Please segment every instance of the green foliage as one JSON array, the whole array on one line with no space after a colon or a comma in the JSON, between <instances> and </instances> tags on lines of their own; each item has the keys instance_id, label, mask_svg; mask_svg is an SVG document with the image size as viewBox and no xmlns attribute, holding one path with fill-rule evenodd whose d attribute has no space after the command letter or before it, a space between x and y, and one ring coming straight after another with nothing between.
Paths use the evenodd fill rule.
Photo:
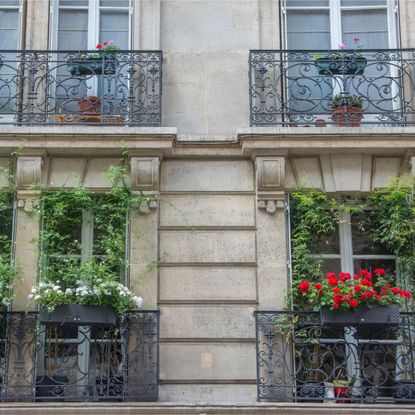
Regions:
<instances>
[{"instance_id":1,"label":"green foliage","mask_svg":"<svg viewBox=\"0 0 415 415\"><path fill-rule=\"evenodd\" d=\"M41 251L39 276L40 282L32 291L31 298L50 310L62 303L79 303L111 306L120 312L137 307L142 301L121 284L122 276L126 266L126 236L129 210L151 201L151 197L143 194L133 195L127 184L126 170L123 162L118 166L112 166L106 174L114 184L109 192L96 194L82 187L48 192L44 191L41 197L42 231L40 238ZM90 221L88 229L93 229L93 236L90 249L82 240L82 228L84 221Z\"/></svg>"},{"instance_id":2,"label":"green foliage","mask_svg":"<svg viewBox=\"0 0 415 415\"><path fill-rule=\"evenodd\" d=\"M372 207L370 214L371 227L370 232L373 242L381 244L388 248L396 257L396 263L401 275L401 279L409 283L411 289L414 289L415 259L415 208L413 198L413 183L408 181L400 181L395 179L385 188L377 189L371 193L368 199L369 206Z\"/></svg>"},{"instance_id":3,"label":"green foliage","mask_svg":"<svg viewBox=\"0 0 415 415\"><path fill-rule=\"evenodd\" d=\"M291 195L291 213L292 225L291 234L292 256L292 283L295 288L301 280L305 279L311 283L320 282L322 275L322 262L317 256L311 256L311 246L321 236L333 234L341 218L341 212L356 213L365 213L365 231L368 232L373 243L383 245L395 255L397 266L401 279L405 283L406 289L414 291L415 259L415 209L412 195L413 189L413 183L394 180L388 187L374 190L365 200L348 197L340 199L332 199L324 192L316 189L295 191ZM304 301L298 294L298 290L293 290L294 303L297 308L304 308Z\"/></svg>"},{"instance_id":4,"label":"green foliage","mask_svg":"<svg viewBox=\"0 0 415 415\"><path fill-rule=\"evenodd\" d=\"M2 176L8 178L9 186L0 189L0 307L9 305L13 298L13 281L17 274L17 268L12 259L12 238L13 216L13 204L15 193L12 177L9 175L8 170L2 170Z\"/></svg>"},{"instance_id":5,"label":"green foliage","mask_svg":"<svg viewBox=\"0 0 415 415\"><path fill-rule=\"evenodd\" d=\"M328 235L334 233L336 229L336 202L329 198L327 194L317 189L299 190L291 194L291 203L292 225L291 234L292 256L292 274L293 282L299 281L305 277L315 279L321 275L321 261L317 258L312 258L310 250L311 245L315 238L321 235Z\"/></svg>"}]
</instances>

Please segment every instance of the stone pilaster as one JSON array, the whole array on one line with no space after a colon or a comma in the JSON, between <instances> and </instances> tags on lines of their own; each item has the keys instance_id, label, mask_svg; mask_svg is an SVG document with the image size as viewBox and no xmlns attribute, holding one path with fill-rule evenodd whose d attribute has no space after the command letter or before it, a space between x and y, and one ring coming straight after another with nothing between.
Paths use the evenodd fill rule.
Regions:
<instances>
[{"instance_id":1,"label":"stone pilaster","mask_svg":"<svg viewBox=\"0 0 415 415\"><path fill-rule=\"evenodd\" d=\"M257 215L257 250L258 272L258 293L259 309L270 310L282 308L287 291L287 272L286 263L287 259L286 230L286 221L284 204L285 157L256 157L255 163L256 167L256 177L258 208Z\"/></svg>"},{"instance_id":2,"label":"stone pilaster","mask_svg":"<svg viewBox=\"0 0 415 415\"><path fill-rule=\"evenodd\" d=\"M160 163L158 157L131 157L131 184L134 192L146 194L150 197L150 201L141 203L137 210L133 210L131 214L130 266L130 285L132 290L143 298L145 307L154 309L157 308L158 274L158 224L157 201L159 186L159 169Z\"/></svg>"}]
</instances>

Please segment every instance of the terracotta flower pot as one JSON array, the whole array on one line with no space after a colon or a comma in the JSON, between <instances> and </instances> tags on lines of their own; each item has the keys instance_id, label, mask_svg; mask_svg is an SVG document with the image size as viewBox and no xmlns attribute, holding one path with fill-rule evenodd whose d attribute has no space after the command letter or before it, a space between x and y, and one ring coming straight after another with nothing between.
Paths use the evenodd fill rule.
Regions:
<instances>
[{"instance_id":1,"label":"terracotta flower pot","mask_svg":"<svg viewBox=\"0 0 415 415\"><path fill-rule=\"evenodd\" d=\"M351 395L349 386L335 386L334 388L334 392L337 404L338 403L345 403L350 402L350 399Z\"/></svg>"},{"instance_id":2,"label":"terracotta flower pot","mask_svg":"<svg viewBox=\"0 0 415 415\"><path fill-rule=\"evenodd\" d=\"M337 124L337 126L342 127L359 127L361 121L363 117L363 112L361 107L348 106L344 105L332 110L332 118L333 122Z\"/></svg>"},{"instance_id":3,"label":"terracotta flower pot","mask_svg":"<svg viewBox=\"0 0 415 415\"><path fill-rule=\"evenodd\" d=\"M100 99L96 96L88 96L82 98L78 100L78 104L80 109L80 112L86 114L96 114L100 112L100 104L101 106Z\"/></svg>"}]
</instances>

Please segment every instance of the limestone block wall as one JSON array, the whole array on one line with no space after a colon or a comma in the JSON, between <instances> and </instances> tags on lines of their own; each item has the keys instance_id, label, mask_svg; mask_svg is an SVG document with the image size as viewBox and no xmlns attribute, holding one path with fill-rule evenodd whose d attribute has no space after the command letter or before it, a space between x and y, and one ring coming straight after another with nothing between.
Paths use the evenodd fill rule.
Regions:
<instances>
[{"instance_id":1,"label":"limestone block wall","mask_svg":"<svg viewBox=\"0 0 415 415\"><path fill-rule=\"evenodd\" d=\"M161 401L186 401L190 398L196 401L255 401L255 336L253 312L258 302L256 231L256 207L254 173L254 164L249 160L164 160L161 167L159 223L159 268L158 303L161 311L160 356Z\"/></svg>"}]
</instances>

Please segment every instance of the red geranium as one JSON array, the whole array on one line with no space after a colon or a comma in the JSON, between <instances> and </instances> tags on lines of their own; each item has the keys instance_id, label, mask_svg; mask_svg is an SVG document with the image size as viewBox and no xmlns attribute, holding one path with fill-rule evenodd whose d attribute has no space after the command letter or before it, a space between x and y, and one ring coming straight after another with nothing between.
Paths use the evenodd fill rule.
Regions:
<instances>
[{"instance_id":1,"label":"red geranium","mask_svg":"<svg viewBox=\"0 0 415 415\"><path fill-rule=\"evenodd\" d=\"M399 304L405 299L411 298L411 294L404 290L394 284L394 277L386 275L383 269L379 269L373 270L376 277L372 282L372 274L366 270L360 270L358 275L350 276L350 274L342 272L337 275L328 271L326 278L322 278L320 282L310 282L306 280L300 281L294 290L301 294L302 300L313 305L316 310L322 307L327 307L334 309L344 310L358 307L360 305L365 305L370 306L376 304L385 306L391 304Z\"/></svg>"},{"instance_id":2,"label":"red geranium","mask_svg":"<svg viewBox=\"0 0 415 415\"><path fill-rule=\"evenodd\" d=\"M298 286L299 290L303 293L305 293L309 290L310 286L310 283L306 281L302 281Z\"/></svg>"}]
</instances>

